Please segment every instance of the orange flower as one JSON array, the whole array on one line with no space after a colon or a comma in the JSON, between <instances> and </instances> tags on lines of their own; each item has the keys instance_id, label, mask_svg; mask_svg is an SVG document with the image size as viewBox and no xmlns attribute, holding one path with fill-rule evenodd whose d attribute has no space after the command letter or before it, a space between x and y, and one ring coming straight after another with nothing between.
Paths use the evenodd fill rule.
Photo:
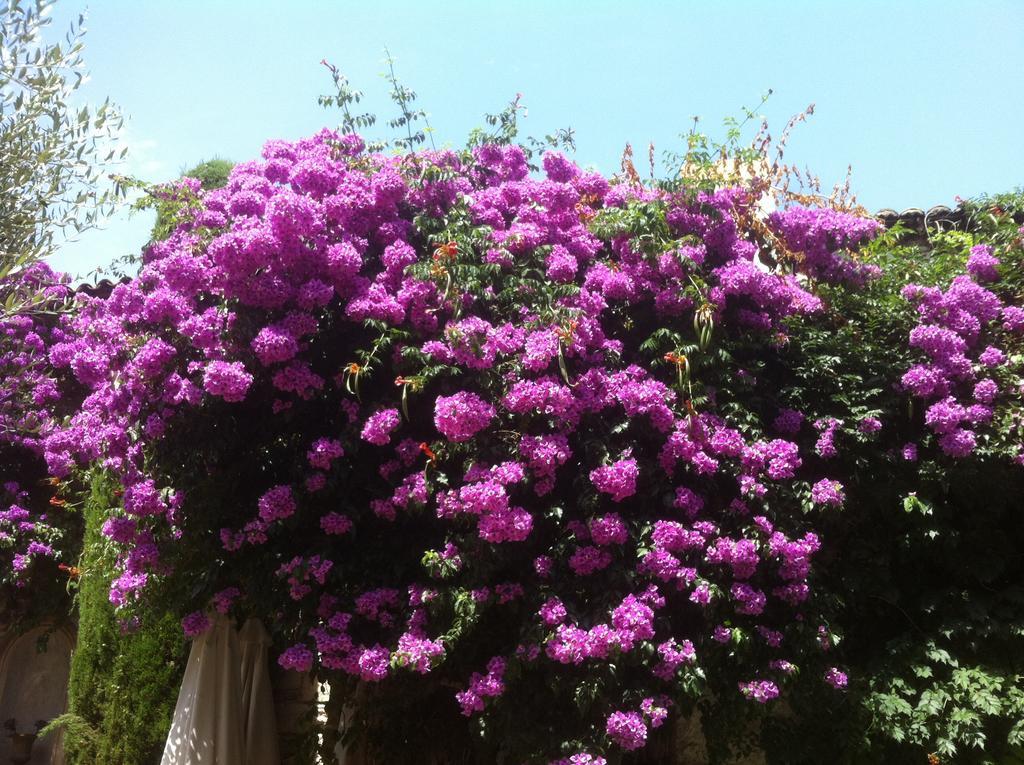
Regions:
<instances>
[{"instance_id":1,"label":"orange flower","mask_svg":"<svg viewBox=\"0 0 1024 765\"><path fill-rule=\"evenodd\" d=\"M565 344L570 344L577 328L579 324L577 320L570 320L565 328L561 327L556 328L556 333Z\"/></svg>"},{"instance_id":2,"label":"orange flower","mask_svg":"<svg viewBox=\"0 0 1024 765\"><path fill-rule=\"evenodd\" d=\"M432 463L436 462L436 455L425 441L419 444L419 449L427 456L428 460Z\"/></svg>"},{"instance_id":3,"label":"orange flower","mask_svg":"<svg viewBox=\"0 0 1024 765\"><path fill-rule=\"evenodd\" d=\"M74 578L76 579L80 577L81 573L80 569L75 566L71 566L62 563L58 565L58 569L67 573L70 578Z\"/></svg>"},{"instance_id":4,"label":"orange flower","mask_svg":"<svg viewBox=\"0 0 1024 765\"><path fill-rule=\"evenodd\" d=\"M49 502L50 504L58 507L62 507L66 505L67 501L61 498L55 496L50 498Z\"/></svg>"},{"instance_id":5,"label":"orange flower","mask_svg":"<svg viewBox=\"0 0 1024 765\"><path fill-rule=\"evenodd\" d=\"M433 256L435 261L448 260L454 260L458 253L458 246L456 242L451 241L438 246L435 250Z\"/></svg>"},{"instance_id":6,"label":"orange flower","mask_svg":"<svg viewBox=\"0 0 1024 765\"><path fill-rule=\"evenodd\" d=\"M574 209L577 214L583 222L588 222L596 216L596 213L581 200L581 201L575 204Z\"/></svg>"}]
</instances>

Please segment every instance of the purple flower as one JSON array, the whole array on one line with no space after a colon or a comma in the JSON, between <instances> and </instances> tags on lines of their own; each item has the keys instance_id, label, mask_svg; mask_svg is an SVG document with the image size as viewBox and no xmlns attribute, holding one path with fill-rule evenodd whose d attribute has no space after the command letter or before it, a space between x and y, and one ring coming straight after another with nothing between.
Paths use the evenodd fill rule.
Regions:
<instances>
[{"instance_id":1,"label":"purple flower","mask_svg":"<svg viewBox=\"0 0 1024 765\"><path fill-rule=\"evenodd\" d=\"M811 496L814 504L818 504L838 506L842 504L845 498L842 485L836 481L828 479L823 479L812 485Z\"/></svg>"},{"instance_id":2,"label":"purple flower","mask_svg":"<svg viewBox=\"0 0 1024 765\"><path fill-rule=\"evenodd\" d=\"M555 597L550 597L542 606L538 612L545 625L550 626L556 626L562 623L566 619L567 613L562 601Z\"/></svg>"},{"instance_id":3,"label":"purple flower","mask_svg":"<svg viewBox=\"0 0 1024 765\"><path fill-rule=\"evenodd\" d=\"M360 655L358 659L359 677L365 681L372 682L378 682L382 680L388 675L389 669L390 653L387 648L378 645L372 648L365 649Z\"/></svg>"},{"instance_id":4,"label":"purple flower","mask_svg":"<svg viewBox=\"0 0 1024 765\"><path fill-rule=\"evenodd\" d=\"M456 694L456 698L462 709L462 714L468 716L484 710L484 699L498 697L504 692L505 686L503 678L506 667L506 661L500 657L494 657L488 663L486 675L475 672L471 675L469 688Z\"/></svg>"},{"instance_id":5,"label":"purple flower","mask_svg":"<svg viewBox=\"0 0 1024 765\"><path fill-rule=\"evenodd\" d=\"M197 637L205 632L210 627L211 623L207 615L201 611L196 611L183 618L181 623L183 631L186 637L191 639Z\"/></svg>"},{"instance_id":6,"label":"purple flower","mask_svg":"<svg viewBox=\"0 0 1024 765\"><path fill-rule=\"evenodd\" d=\"M571 181L578 176L580 172L578 167L559 152L549 150L544 153L542 161L544 170L548 178L553 181L566 183Z\"/></svg>"},{"instance_id":7,"label":"purple flower","mask_svg":"<svg viewBox=\"0 0 1024 765\"><path fill-rule=\"evenodd\" d=\"M838 420L833 418L822 418L815 422L815 427L821 432L815 447L817 453L824 459L829 459L836 456L838 453L834 443L835 435L842 423Z\"/></svg>"},{"instance_id":8,"label":"purple flower","mask_svg":"<svg viewBox=\"0 0 1024 765\"><path fill-rule=\"evenodd\" d=\"M825 681L834 688L838 690L845 688L848 682L848 678L847 675L836 667L831 667L825 674Z\"/></svg>"},{"instance_id":9,"label":"purple flower","mask_svg":"<svg viewBox=\"0 0 1024 765\"><path fill-rule=\"evenodd\" d=\"M999 391L997 383L993 380L989 379L985 379L978 382L975 386L973 392L974 399L981 404L987 405L992 403L998 395Z\"/></svg>"},{"instance_id":10,"label":"purple flower","mask_svg":"<svg viewBox=\"0 0 1024 765\"><path fill-rule=\"evenodd\" d=\"M773 427L779 432L790 435L796 434L800 429L805 418L804 414L794 409L781 409L773 422Z\"/></svg>"},{"instance_id":11,"label":"purple flower","mask_svg":"<svg viewBox=\"0 0 1024 765\"><path fill-rule=\"evenodd\" d=\"M851 259L845 251L873 238L882 227L876 220L826 208L810 208L793 206L772 213L768 219L770 225L778 231L789 249L803 254L803 265L810 275L829 282L859 285L878 274L878 269Z\"/></svg>"},{"instance_id":12,"label":"purple flower","mask_svg":"<svg viewBox=\"0 0 1024 765\"><path fill-rule=\"evenodd\" d=\"M344 451L340 442L334 439L322 438L314 442L307 454L307 459L312 466L323 470L329 470L333 461L343 456Z\"/></svg>"},{"instance_id":13,"label":"purple flower","mask_svg":"<svg viewBox=\"0 0 1024 765\"><path fill-rule=\"evenodd\" d=\"M773 660L769 663L769 667L774 670L782 672L783 674L790 675L796 671L797 667L787 660L781 659Z\"/></svg>"},{"instance_id":14,"label":"purple flower","mask_svg":"<svg viewBox=\"0 0 1024 765\"><path fill-rule=\"evenodd\" d=\"M361 138L325 131L308 139L268 142L260 159L236 166L225 189L203 193L194 182L167 190L190 199L175 233L148 248L139 278L115 287L106 300L80 296L77 311L53 318L11 317L0 323L0 441L18 437L60 477L90 465L115 477L124 494L103 525L119 566L109 596L120 610L144 601L150 576L188 585L181 556L205 530L220 532L215 565L229 584L247 570L246 597L269 592L281 632L300 642L281 653L280 665L306 673L317 667L371 683L403 674L434 672L448 651L457 667L479 647L448 640L460 591L481 619L523 626L454 696L464 715L486 712L509 684L566 668L576 677L606 675L611 664L631 667L624 697L607 696L578 727L579 739L630 756L672 709L658 693L696 669L696 641L709 674L724 663L746 697L765 704L802 656L781 659L794 624L818 625L809 582L823 541L786 510L806 488L816 506L842 505L845 491L816 466L831 458L848 475L882 427L905 434L873 459L916 459L919 442L956 460L984 446L986 459L1017 452L1000 433L1019 392L1006 365L1024 325L1023 310L991 248L978 246L949 286L908 285L902 292L919 324L904 342L911 359L875 396L816 401L788 385L806 326L829 327L815 283L850 292L879 272L851 252L879 231L878 223L842 212L790 206L765 223L796 259L783 267L761 264L750 228L737 224L755 201L739 186L687 196L627 182L613 184L554 152L543 156L544 177L537 177L517 145L420 152L413 158L367 152ZM721 337L762 337L723 389L686 381L687 365L654 363L641 338L688 326L695 314ZM34 556L67 556L57 527L33 510L34 494L0 509L0 532L15 582L45 572ZM649 207L663 217L674 245L651 252L644 231L599 225L617 210L646 214ZM218 447L240 445L258 482L225 482ZM406 424L384 380L424 374ZM426 235L419 223L464 216L456 244ZM578 741L563 742L557 765L604 765ZM374 562L388 550L425 571L396 579ZM353 378L348 353L375 340L372 375ZM213 503L190 470L208 464L225 502ZM209 610L232 613L241 592L232 586L211 596ZM918 419L886 419L902 395L914 397ZM207 442L188 441L188 424L201 418L218 435ZM210 618L197 611L182 626L197 634ZM834 668L817 676L840 688L847 677ZM850 411L848 402L879 407L877 418ZM263 570L232 565L246 556L265 562ZM738 416L747 401L765 421Z\"/></svg>"},{"instance_id":15,"label":"purple flower","mask_svg":"<svg viewBox=\"0 0 1024 765\"><path fill-rule=\"evenodd\" d=\"M975 435L972 431L964 429L956 429L945 433L940 437L939 442L940 447L946 455L959 458L965 457L972 453L976 445Z\"/></svg>"},{"instance_id":16,"label":"purple flower","mask_svg":"<svg viewBox=\"0 0 1024 765\"><path fill-rule=\"evenodd\" d=\"M616 513L609 514L591 519L588 525L592 539L595 544L603 546L616 544L617 545L624 544L628 539L628 531L621 517Z\"/></svg>"},{"instance_id":17,"label":"purple flower","mask_svg":"<svg viewBox=\"0 0 1024 765\"><path fill-rule=\"evenodd\" d=\"M591 471L590 480L598 491L610 495L613 501L619 502L635 494L639 470L637 461L631 457L627 457L609 465L599 467Z\"/></svg>"},{"instance_id":18,"label":"purple flower","mask_svg":"<svg viewBox=\"0 0 1024 765\"><path fill-rule=\"evenodd\" d=\"M734 583L730 589L730 592L733 598L737 603L736 609L738 613L750 615L758 615L763 612L766 604L766 597L764 593L756 589L745 583Z\"/></svg>"},{"instance_id":19,"label":"purple flower","mask_svg":"<svg viewBox=\"0 0 1024 765\"><path fill-rule=\"evenodd\" d=\"M548 765L607 765L607 760L600 756L591 754L584 752L579 752L567 758L563 758L553 761Z\"/></svg>"},{"instance_id":20,"label":"purple flower","mask_svg":"<svg viewBox=\"0 0 1024 765\"><path fill-rule=\"evenodd\" d=\"M523 365L526 369L532 372L540 372L546 369L554 358L558 356L560 341L559 336L554 329L544 329L529 333L526 337L524 344Z\"/></svg>"},{"instance_id":21,"label":"purple flower","mask_svg":"<svg viewBox=\"0 0 1024 765\"><path fill-rule=\"evenodd\" d=\"M966 267L968 272L979 281L996 281L999 277L997 268L999 261L993 254L992 248L987 245L977 245L971 248Z\"/></svg>"},{"instance_id":22,"label":"purple flower","mask_svg":"<svg viewBox=\"0 0 1024 765\"><path fill-rule=\"evenodd\" d=\"M400 425L401 419L398 409L389 408L379 410L368 418L361 432L361 437L369 443L377 445L386 445L390 440L390 434Z\"/></svg>"},{"instance_id":23,"label":"purple flower","mask_svg":"<svg viewBox=\"0 0 1024 765\"><path fill-rule=\"evenodd\" d=\"M678 487L676 490L675 499L673 503L674 507L684 510L691 518L699 513L704 505L704 499L687 487Z\"/></svg>"},{"instance_id":24,"label":"purple flower","mask_svg":"<svg viewBox=\"0 0 1024 765\"><path fill-rule=\"evenodd\" d=\"M353 523L349 517L339 513L331 512L321 517L320 525L325 534L332 535L343 535L352 529Z\"/></svg>"},{"instance_id":25,"label":"purple flower","mask_svg":"<svg viewBox=\"0 0 1024 765\"><path fill-rule=\"evenodd\" d=\"M747 698L763 704L778 697L779 693L778 687L774 682L766 680L753 680L755 681L740 682L739 685L740 692Z\"/></svg>"},{"instance_id":26,"label":"purple flower","mask_svg":"<svg viewBox=\"0 0 1024 765\"><path fill-rule=\"evenodd\" d=\"M204 373L203 388L212 395L218 396L229 402L239 402L245 399L246 394L253 381L253 376L247 372L243 364L239 362L233 362L213 361L208 364Z\"/></svg>"},{"instance_id":27,"label":"purple flower","mask_svg":"<svg viewBox=\"0 0 1024 765\"><path fill-rule=\"evenodd\" d=\"M965 417L965 410L952 397L949 397L930 406L925 413L925 422L933 431L940 434L949 433L956 430Z\"/></svg>"},{"instance_id":28,"label":"purple flower","mask_svg":"<svg viewBox=\"0 0 1024 765\"><path fill-rule=\"evenodd\" d=\"M533 567L536 573L540 577L545 578L550 576L553 568L553 560L548 556L538 556L533 562Z\"/></svg>"},{"instance_id":29,"label":"purple flower","mask_svg":"<svg viewBox=\"0 0 1024 765\"><path fill-rule=\"evenodd\" d=\"M612 611L612 624L616 630L621 647L625 650L629 650L637 641L653 639L655 633L653 624L654 612L650 606L635 595L630 594Z\"/></svg>"},{"instance_id":30,"label":"purple flower","mask_svg":"<svg viewBox=\"0 0 1024 765\"><path fill-rule=\"evenodd\" d=\"M993 346L989 346L978 356L978 362L988 367L993 367L1001 365L1006 362L1006 356L1001 350Z\"/></svg>"},{"instance_id":31,"label":"purple flower","mask_svg":"<svg viewBox=\"0 0 1024 765\"><path fill-rule=\"evenodd\" d=\"M1003 309L1002 315L1003 323L1002 325L1003 329L1009 332L1019 332L1024 331L1024 307L1016 306L1008 306Z\"/></svg>"},{"instance_id":32,"label":"purple flower","mask_svg":"<svg viewBox=\"0 0 1024 765\"><path fill-rule=\"evenodd\" d=\"M299 347L295 337L285 327L277 325L270 325L262 329L253 340L251 345L262 365L268 366L274 363L288 361L298 353Z\"/></svg>"},{"instance_id":33,"label":"purple flower","mask_svg":"<svg viewBox=\"0 0 1024 765\"><path fill-rule=\"evenodd\" d=\"M680 665L693 663L697 658L692 641L685 640L680 644L673 637L657 646L658 654L662 662L654 668L653 674L664 680L671 680L675 675L677 669Z\"/></svg>"},{"instance_id":34,"label":"purple flower","mask_svg":"<svg viewBox=\"0 0 1024 765\"><path fill-rule=\"evenodd\" d=\"M448 397L440 396L435 401L434 423L439 432L454 442L464 442L489 426L496 414L495 408L473 393L462 391Z\"/></svg>"},{"instance_id":35,"label":"purple flower","mask_svg":"<svg viewBox=\"0 0 1024 765\"><path fill-rule=\"evenodd\" d=\"M608 567L613 559L612 554L603 549L593 546L585 546L576 549L569 559L569 566L578 576L585 576Z\"/></svg>"},{"instance_id":36,"label":"purple flower","mask_svg":"<svg viewBox=\"0 0 1024 765\"><path fill-rule=\"evenodd\" d=\"M641 710L650 722L650 726L652 729L660 727L668 716L668 712L667 705L670 703L666 697L661 697L659 700L652 697L647 697L641 703Z\"/></svg>"},{"instance_id":37,"label":"purple flower","mask_svg":"<svg viewBox=\"0 0 1024 765\"><path fill-rule=\"evenodd\" d=\"M289 517L295 513L296 507L291 487L287 485L280 485L268 490L258 501L259 517L264 523L268 523Z\"/></svg>"},{"instance_id":38,"label":"purple flower","mask_svg":"<svg viewBox=\"0 0 1024 765\"><path fill-rule=\"evenodd\" d=\"M865 435L876 433L882 428L882 424L880 420L874 417L864 417L858 424L858 430Z\"/></svg>"},{"instance_id":39,"label":"purple flower","mask_svg":"<svg viewBox=\"0 0 1024 765\"><path fill-rule=\"evenodd\" d=\"M220 591L213 596L212 601L215 609L218 613L225 614L229 612L234 601L241 596L241 591L236 587L230 587Z\"/></svg>"},{"instance_id":40,"label":"purple flower","mask_svg":"<svg viewBox=\"0 0 1024 765\"><path fill-rule=\"evenodd\" d=\"M149 379L156 378L177 353L174 347L159 338L150 338L139 350L132 362L133 366L143 378Z\"/></svg>"},{"instance_id":41,"label":"purple flower","mask_svg":"<svg viewBox=\"0 0 1024 765\"><path fill-rule=\"evenodd\" d=\"M641 748L646 744L648 729L640 713L616 711L609 716L606 723L606 732L609 738L622 749L629 751Z\"/></svg>"},{"instance_id":42,"label":"purple flower","mask_svg":"<svg viewBox=\"0 0 1024 765\"><path fill-rule=\"evenodd\" d=\"M282 668L299 672L307 672L311 670L313 662L313 654L306 645L296 644L286 649L278 658L278 663Z\"/></svg>"},{"instance_id":43,"label":"purple flower","mask_svg":"<svg viewBox=\"0 0 1024 765\"><path fill-rule=\"evenodd\" d=\"M915 365L906 372L901 379L902 385L916 396L923 397L929 397L933 395L942 395L949 390L949 383L942 371L934 367L922 365Z\"/></svg>"},{"instance_id":44,"label":"purple flower","mask_svg":"<svg viewBox=\"0 0 1024 765\"><path fill-rule=\"evenodd\" d=\"M105 536L114 541L122 544L130 542L134 540L137 532L137 522L135 519L122 517L111 517L105 521L102 528L102 532Z\"/></svg>"},{"instance_id":45,"label":"purple flower","mask_svg":"<svg viewBox=\"0 0 1024 765\"><path fill-rule=\"evenodd\" d=\"M546 260L546 275L553 281L564 283L571 283L575 278L579 265L577 260L563 245L555 245Z\"/></svg>"}]
</instances>

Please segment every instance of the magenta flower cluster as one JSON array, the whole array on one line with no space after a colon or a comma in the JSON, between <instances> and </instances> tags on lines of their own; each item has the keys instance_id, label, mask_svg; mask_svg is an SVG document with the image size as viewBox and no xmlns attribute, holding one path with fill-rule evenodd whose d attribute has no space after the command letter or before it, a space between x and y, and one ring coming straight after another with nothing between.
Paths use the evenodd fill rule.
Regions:
<instances>
[{"instance_id":1,"label":"magenta flower cluster","mask_svg":"<svg viewBox=\"0 0 1024 765\"><path fill-rule=\"evenodd\" d=\"M1024 328L1017 320L1020 310L1017 306L1007 305L983 283L997 283L999 279L998 260L990 246L979 245L972 248L966 264L967 273L956 276L945 290L936 287L911 284L903 289L902 295L916 307L919 324L910 332L909 343L921 360L906 371L901 381L904 390L923 403L925 424L945 456L964 459L978 447L978 430L992 422L999 397L1020 395L1002 370L1008 359L1003 348L1018 344L1017 337Z\"/></svg>"},{"instance_id":2,"label":"magenta flower cluster","mask_svg":"<svg viewBox=\"0 0 1024 765\"><path fill-rule=\"evenodd\" d=\"M765 222L788 250L802 254L803 278L758 261L758 243L737 222L756 208L742 188L690 195L657 191L583 170L557 152L543 156L544 176L532 175L521 147L490 145L400 157L368 153L359 137L326 131L298 142L270 141L259 160L236 165L225 188L206 193L169 239L149 247L140 274L103 300L86 298L44 346L51 366L87 391L79 409L36 439L54 476L68 476L76 465L100 465L121 481L124 507L103 527L119 557L110 599L123 610L147 596L151 579L188 575L175 565L189 545L209 545L219 573L198 599L177 606L190 636L208 627L206 612L243 608L256 591L272 594L286 648L278 664L300 672L322 666L374 684L408 672L431 677L445 673L471 637L456 638L490 613L508 627L455 683L457 708L465 715L489 714L522 678L572 670L596 676L625 657L636 672L594 709L594 740L550 753L578 752L555 762L600 763L609 746L637 750L671 712L664 694L728 661L748 678L736 692L762 704L776 697L792 672L803 624L813 617L810 568L821 543L813 531L815 515L843 502L843 486L823 472L841 422L818 417L818 449L798 441L807 415L774 405L763 423L731 421L715 390L684 378L685 363L674 349L650 352L627 319L642 316L653 326L743 333L772 348L785 344L787 320L823 313L811 283L862 284L876 274L849 253L878 230L875 222L827 209L791 208ZM912 341L929 358L916 391L938 405L928 422L943 438L984 420L960 397L970 382L981 407L1000 396L973 366L999 363L977 343L1003 307L970 279L940 296ZM225 454L181 435L212 423L226 439L240 422L266 438L244 446L251 483L226 482L223 507L196 490L195 453L215 472ZM644 206L662 222L667 242L653 252L647 239L601 221ZM865 438L879 432L881 422L863 418L858 428ZM799 512L810 485L816 511ZM1005 309L1002 320L1024 326L1024 317ZM265 577L251 589L241 570ZM988 275L992 264L978 258L973 269ZM50 390L39 380L41 407Z\"/></svg>"}]
</instances>

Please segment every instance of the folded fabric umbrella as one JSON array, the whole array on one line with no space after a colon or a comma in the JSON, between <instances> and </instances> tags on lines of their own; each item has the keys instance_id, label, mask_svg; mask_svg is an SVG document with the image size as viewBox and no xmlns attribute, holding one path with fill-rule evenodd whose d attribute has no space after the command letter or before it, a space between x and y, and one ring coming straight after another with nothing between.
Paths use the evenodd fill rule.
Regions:
<instances>
[{"instance_id":1,"label":"folded fabric umbrella","mask_svg":"<svg viewBox=\"0 0 1024 765\"><path fill-rule=\"evenodd\" d=\"M160 765L245 765L250 761L245 758L244 749L239 644L234 627L226 617L218 615L210 628L193 642L162 759Z\"/></svg>"},{"instance_id":2,"label":"folded fabric umbrella","mask_svg":"<svg viewBox=\"0 0 1024 765\"><path fill-rule=\"evenodd\" d=\"M276 718L268 666L268 655L271 639L261 622L251 617L244 624L239 634L241 653L241 709L247 765L280 765Z\"/></svg>"}]
</instances>

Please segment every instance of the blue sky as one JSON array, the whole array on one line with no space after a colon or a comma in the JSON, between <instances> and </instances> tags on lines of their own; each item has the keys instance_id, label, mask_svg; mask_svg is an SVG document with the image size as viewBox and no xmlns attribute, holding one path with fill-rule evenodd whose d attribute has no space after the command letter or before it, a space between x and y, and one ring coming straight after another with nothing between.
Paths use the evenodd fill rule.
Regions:
<instances>
[{"instance_id":1,"label":"blue sky","mask_svg":"<svg viewBox=\"0 0 1024 765\"><path fill-rule=\"evenodd\" d=\"M317 105L317 96L330 90L330 77L318 63L323 57L339 66L366 95L365 106L384 120L393 113L381 74L384 45L391 49L401 81L416 91L431 120L438 143L460 144L469 130L519 92L529 110L524 132L539 135L565 125L576 129L578 162L612 173L628 140L644 158L649 140L660 150L674 148L696 114L708 132L722 134L722 118L756 105L769 88L775 92L762 111L778 134L788 117L815 102L815 116L795 132L786 158L813 169L830 188L853 164L853 188L868 209L953 204L954 197L1009 190L1024 183L1024 1L840 2L827 1L609 2L598 0L515 2L443 2L152 0L58 0L52 32L62 31L73 15L88 9L86 58L92 76L85 95L97 101L108 94L128 115L129 172L149 181L166 181L201 160L219 156L238 161L256 157L266 138L297 138L338 122L338 115ZM63 246L53 265L80 274L141 247L152 220L120 214L103 228Z\"/></svg>"}]
</instances>

